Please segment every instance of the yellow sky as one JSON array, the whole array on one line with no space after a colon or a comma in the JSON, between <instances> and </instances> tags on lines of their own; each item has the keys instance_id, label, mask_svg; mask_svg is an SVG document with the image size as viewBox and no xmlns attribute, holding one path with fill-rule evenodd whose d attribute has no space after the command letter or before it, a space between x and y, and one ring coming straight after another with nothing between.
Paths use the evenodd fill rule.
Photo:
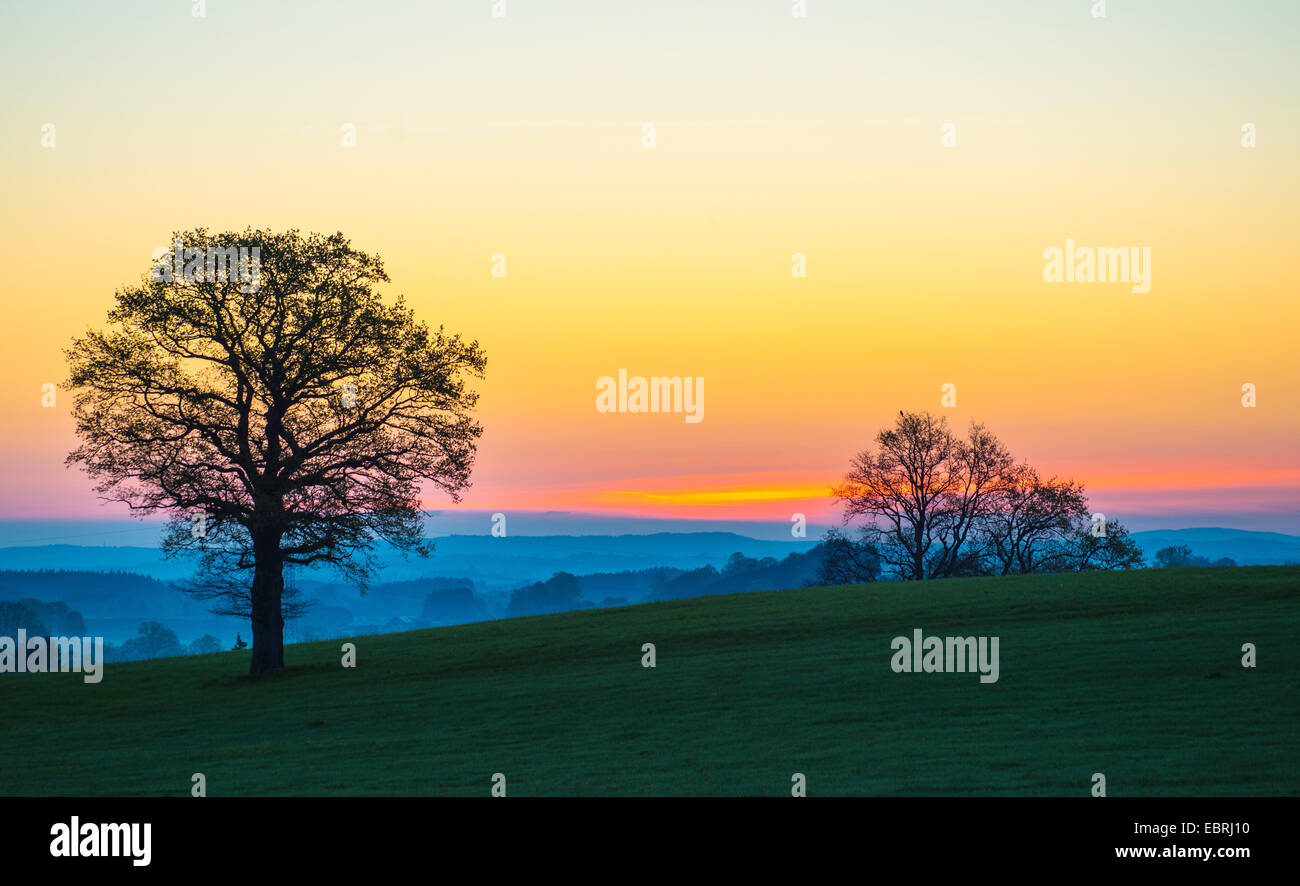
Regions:
<instances>
[{"instance_id":1,"label":"yellow sky","mask_svg":"<svg viewBox=\"0 0 1300 886\"><path fill-rule=\"evenodd\" d=\"M7 63L23 85L4 108L5 201L0 208L5 513L96 513L86 481L61 466L72 443L66 397L53 410L40 405L42 383L63 379L61 348L88 325L101 324L115 287L135 282L174 229L250 226L345 232L358 248L381 253L393 282L422 318L479 340L489 355L481 418L486 430L468 504L488 507L640 508L747 514L788 512L787 504L836 481L851 457L899 408L940 410L940 386L956 385L957 407L943 410L957 426L986 421L1019 454L1046 469L1119 487L1199 488L1195 477L1232 477L1249 488L1262 476L1296 489L1299 367L1293 250L1300 234L1295 101L1284 55L1245 25L1215 38L1215 22L1106 21L1096 25L1030 6L1001 27L978 16L927 32L893 10L893 54L862 59L851 29L861 26L862 40L881 40L847 5L796 33L780 17L746 18L730 33L721 11L691 21L675 51L639 33L633 7L615 5L604 19L581 5L557 14L586 29L573 32L523 12L496 30L461 12L451 31L349 23L329 7L304 27L313 29L321 57L295 44L287 61L254 56L261 37L234 55L253 67L225 73L217 59L237 42L228 20L148 25L185 40L190 65L160 73L130 59L76 90L68 73L35 74L18 66L40 50L58 51L75 73L82 62L71 46L96 56L95 17L50 35L34 20L25 36L35 47ZM600 414L594 408L596 380L625 368L632 374L706 378L706 417ZM1152 287L1044 283L1042 250L1077 244L1151 247ZM1217 39L1226 74L1187 83L1174 74ZM662 38L690 5L656 11L644 24ZM41 124L57 122L57 147L41 147ZM1259 146L1243 148L1240 127L1259 125ZM1242 383L1257 385L1258 406L1240 406ZM1256 83L1237 67L1253 58L1267 83ZM357 125L357 147L342 147L340 126ZM807 277L792 277L792 255L806 256ZM944 122L955 122L956 146L940 142ZM492 277L492 255L503 254L506 276ZM656 144L646 147L643 124L653 122Z\"/></svg>"}]
</instances>

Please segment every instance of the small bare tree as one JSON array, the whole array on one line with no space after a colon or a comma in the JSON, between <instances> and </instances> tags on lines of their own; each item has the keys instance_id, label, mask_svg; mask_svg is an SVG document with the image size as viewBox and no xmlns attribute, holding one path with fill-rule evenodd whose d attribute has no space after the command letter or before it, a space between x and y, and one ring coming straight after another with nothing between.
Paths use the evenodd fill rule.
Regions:
<instances>
[{"instance_id":1,"label":"small bare tree","mask_svg":"<svg viewBox=\"0 0 1300 886\"><path fill-rule=\"evenodd\" d=\"M995 505L997 491L1012 461L1006 447L982 425L972 423L966 440L955 438L944 419L928 413L900 413L895 426L877 433L875 449L859 452L841 486L834 487L831 494L843 504L845 523L865 517L864 531L886 565L902 579L913 580L951 575L965 566L965 555L975 538L974 529Z\"/></svg>"},{"instance_id":2,"label":"small bare tree","mask_svg":"<svg viewBox=\"0 0 1300 886\"><path fill-rule=\"evenodd\" d=\"M881 570L881 559L878 551L867 539L852 539L836 528L831 528L821 542L822 558L818 565L816 580L818 584L835 585L869 583L878 580Z\"/></svg>"},{"instance_id":3,"label":"small bare tree","mask_svg":"<svg viewBox=\"0 0 1300 886\"><path fill-rule=\"evenodd\" d=\"M863 450L854 457L843 484L830 491L843 504L846 524L856 518L866 518L865 529L881 556L883 562L902 578L916 580L928 577L926 565L945 527L948 494L958 487L958 479L952 475L952 458L957 446L945 420L926 413L900 413L895 427L878 432L875 451Z\"/></svg>"},{"instance_id":4,"label":"small bare tree","mask_svg":"<svg viewBox=\"0 0 1300 886\"><path fill-rule=\"evenodd\" d=\"M1043 479L1033 467L1015 463L1006 446L981 424L971 423L966 439L955 438L944 420L927 413L900 413L894 427L878 432L875 449L857 454L843 484L831 490L843 506L845 523L864 518L863 539L896 577L906 580L952 576L1140 568L1143 554L1121 523L1092 520L1082 485L1067 480ZM845 562L843 536L835 536L836 566Z\"/></svg>"},{"instance_id":5,"label":"small bare tree","mask_svg":"<svg viewBox=\"0 0 1300 886\"><path fill-rule=\"evenodd\" d=\"M1087 503L1082 486L1071 481L1041 478L1037 470L1026 464L1019 464L1007 473L1006 480L996 495L996 505L982 525L983 542L1002 575L1059 570L1073 554L1077 524L1088 519Z\"/></svg>"},{"instance_id":6,"label":"small bare tree","mask_svg":"<svg viewBox=\"0 0 1300 886\"><path fill-rule=\"evenodd\" d=\"M1000 495L1005 486L1014 462L1006 446L981 424L972 422L966 440L958 440L952 451L950 472L954 487L947 492L939 523L941 530L938 534L939 551L931 570L933 576L950 576L977 571L984 554L977 542L981 539L979 529L998 509Z\"/></svg>"}]
</instances>

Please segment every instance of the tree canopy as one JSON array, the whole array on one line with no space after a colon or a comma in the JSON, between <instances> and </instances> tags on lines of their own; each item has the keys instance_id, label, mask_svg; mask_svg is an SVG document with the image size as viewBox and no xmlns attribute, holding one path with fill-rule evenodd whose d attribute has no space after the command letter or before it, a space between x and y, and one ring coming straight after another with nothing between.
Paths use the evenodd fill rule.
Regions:
<instances>
[{"instance_id":1,"label":"tree canopy","mask_svg":"<svg viewBox=\"0 0 1300 886\"><path fill-rule=\"evenodd\" d=\"M842 506L845 523L860 522L857 541L837 531L829 535L823 574L827 581L873 580L879 575L908 580L958 576L1140 567L1143 555L1121 524L1089 513L1083 487L1073 481L1042 477L1034 467L1016 461L1002 442L982 424L972 422L965 436L955 435L941 416L900 412L894 426L877 433L874 447L862 450L853 459L842 484L830 490Z\"/></svg>"},{"instance_id":2,"label":"tree canopy","mask_svg":"<svg viewBox=\"0 0 1300 886\"><path fill-rule=\"evenodd\" d=\"M107 329L86 331L67 351L80 445L67 458L87 470L104 499L123 502L135 513L170 513L164 550L198 552L202 567L196 593L219 597L253 619L253 673L282 668L283 566L329 565L362 582L370 572L369 553L377 541L425 554L420 503L424 483L456 500L468 485L480 427L471 415L478 396L466 383L486 370L480 346L419 323L400 297L388 304L376 290L389 280L379 257L355 250L343 236L257 230L217 233L199 229L174 235L184 267L164 275L154 269L139 285L118 290ZM202 260L204 255L236 255L241 249L257 259L243 276Z\"/></svg>"}]
</instances>

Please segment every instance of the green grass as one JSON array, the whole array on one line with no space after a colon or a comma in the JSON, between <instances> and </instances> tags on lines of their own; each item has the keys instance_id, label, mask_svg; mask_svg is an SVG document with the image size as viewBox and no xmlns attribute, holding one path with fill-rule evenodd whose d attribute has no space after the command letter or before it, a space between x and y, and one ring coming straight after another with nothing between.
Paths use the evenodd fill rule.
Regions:
<instances>
[{"instance_id":1,"label":"green grass","mask_svg":"<svg viewBox=\"0 0 1300 886\"><path fill-rule=\"evenodd\" d=\"M86 685L78 674L3 674L0 794L188 795L193 772L206 773L209 795L488 794L493 772L507 775L509 795L789 795L791 773L806 773L809 795L1088 795L1093 772L1105 772L1109 796L1300 794L1300 567L1156 570L788 590L562 614L356 639L358 668L341 668L340 641L289 646L285 674L255 681L246 676L247 652L109 665L100 685ZM920 627L928 634L999 635L1001 680L982 685L975 674L894 674L889 641ZM641 644L657 646L657 669L641 668ZM1258 668L1241 667L1241 645L1258 647Z\"/></svg>"}]
</instances>

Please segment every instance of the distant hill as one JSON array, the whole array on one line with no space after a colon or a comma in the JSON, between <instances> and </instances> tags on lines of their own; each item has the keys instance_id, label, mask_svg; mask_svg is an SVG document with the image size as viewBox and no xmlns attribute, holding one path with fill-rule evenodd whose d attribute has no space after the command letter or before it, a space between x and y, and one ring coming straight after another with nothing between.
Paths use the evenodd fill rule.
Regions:
<instances>
[{"instance_id":1,"label":"distant hill","mask_svg":"<svg viewBox=\"0 0 1300 886\"><path fill-rule=\"evenodd\" d=\"M1133 532L1132 536L1143 549L1149 563L1153 560L1157 551L1164 547L1186 545L1192 549L1193 554L1216 560L1223 557L1231 558L1239 565L1267 565L1300 564L1300 537L1280 533L1239 530L1224 528L1192 528L1186 529Z\"/></svg>"},{"instance_id":2,"label":"distant hill","mask_svg":"<svg viewBox=\"0 0 1300 886\"><path fill-rule=\"evenodd\" d=\"M182 561L166 561L158 549L147 547L82 546L66 544L40 546L17 546L0 548L0 570L56 570L136 573L164 581L178 580L190 576L193 567Z\"/></svg>"},{"instance_id":3,"label":"distant hill","mask_svg":"<svg viewBox=\"0 0 1300 886\"><path fill-rule=\"evenodd\" d=\"M710 566L721 569L734 552L755 559L772 558L780 560L793 553L805 553L817 545L817 538L782 541L756 539L730 532L667 532L639 535L528 536L452 535L433 539L434 553L427 561L392 550L381 551L380 558L385 567L375 580L381 583L407 582L438 576L470 579L480 591L504 591L526 582L543 581L558 572L588 575L666 568L687 571ZM54 544L56 545L0 547L0 570L51 569L136 572L165 582L188 578L192 568L186 560L166 560L152 547ZM1240 565L1278 565L1300 562L1300 535L1221 528L1136 531L1132 536L1142 547L1149 563L1161 547L1184 544L1210 561L1228 556ZM338 579L326 570L304 571L295 577L303 583L332 583Z\"/></svg>"},{"instance_id":4,"label":"distant hill","mask_svg":"<svg viewBox=\"0 0 1300 886\"><path fill-rule=\"evenodd\" d=\"M34 570L0 571L0 600L14 600L31 597L63 601L91 617L115 617L125 614L136 614L159 618L171 615L183 615L201 611L202 605L192 603L171 585L144 574L119 571L61 570L42 569Z\"/></svg>"},{"instance_id":5,"label":"distant hill","mask_svg":"<svg viewBox=\"0 0 1300 886\"><path fill-rule=\"evenodd\" d=\"M780 559L791 553L807 551L817 543L816 539L766 541L726 532L599 536L526 536L454 535L432 539L435 554L427 560L404 556L395 550L380 551L385 568L378 581L390 582L414 580L432 575L470 578L477 584L511 587L523 582L543 580L557 572L600 573L667 567L689 570L711 565L720 568L735 551L757 559L772 557ZM183 560L165 561L156 549L140 547L77 546L64 544L0 548L0 570L38 569L109 570L139 572L165 581L187 578L192 568ZM328 582L334 577L324 570L300 576Z\"/></svg>"},{"instance_id":6,"label":"distant hill","mask_svg":"<svg viewBox=\"0 0 1300 886\"><path fill-rule=\"evenodd\" d=\"M286 579L316 605L302 620L290 623L289 641L334 636L367 624L373 631L400 630L402 618L443 624L530 612L521 599L511 606L514 590L567 572L577 577L580 596L563 609L801 586L815 577L818 555L808 553L818 544L815 539L781 542L758 540L727 532L604 536L451 536L435 539L435 555L427 560L386 552L384 568L365 596L327 571L293 570ZM133 635L142 620L161 620L186 642L208 632L228 642L247 626L244 620L210 615L208 605L184 595L172 583L189 577L191 566L183 560L166 561L156 549L145 547L57 545L0 548L0 600L61 601L84 615L88 627L117 643ZM1226 557L1243 566L1300 563L1300 537L1279 533L1213 528L1134 532L1149 563L1160 548L1182 544L1211 561ZM430 595L464 588L464 599ZM729 564L736 552L751 561Z\"/></svg>"}]
</instances>

